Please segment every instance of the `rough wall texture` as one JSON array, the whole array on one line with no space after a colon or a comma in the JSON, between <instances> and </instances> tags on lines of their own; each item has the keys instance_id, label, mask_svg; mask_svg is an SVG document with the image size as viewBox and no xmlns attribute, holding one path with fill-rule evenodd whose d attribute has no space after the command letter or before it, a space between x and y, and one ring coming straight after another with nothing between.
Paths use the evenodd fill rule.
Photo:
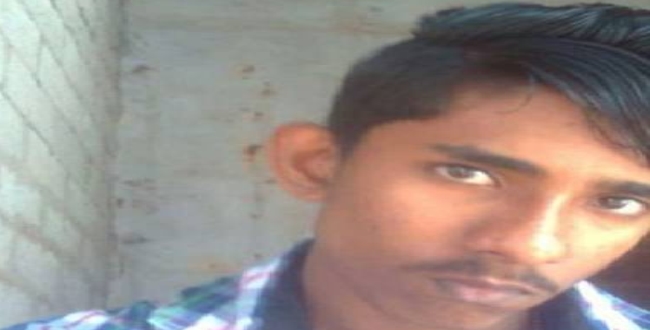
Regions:
<instances>
[{"instance_id":1,"label":"rough wall texture","mask_svg":"<svg viewBox=\"0 0 650 330\"><path fill-rule=\"evenodd\" d=\"M118 90L118 52L119 0L45 0L41 1L1 0L0 5L0 252L0 327L30 318L59 313L72 309L103 305L106 296L110 246L109 240L112 215L110 206L111 180L107 166L115 150L114 134L119 105Z\"/></svg>"},{"instance_id":2,"label":"rough wall texture","mask_svg":"<svg viewBox=\"0 0 650 330\"><path fill-rule=\"evenodd\" d=\"M321 121L329 106L330 99L346 67L365 52L404 36L420 14L454 5L486 3L495 1L422 0L331 0L309 1L287 0L226 0L204 1L154 0L132 1L127 5L129 46L123 64L124 116L119 135L121 147L117 163L117 221L122 257L120 276L115 283L111 303L117 305L139 298L165 299L184 286L199 283L275 254L308 234L315 207L293 201L277 188L265 168L262 143L275 125L290 120ZM649 6L647 0L617 2L638 6ZM557 0L546 4L564 4L574 2Z\"/></svg>"}]
</instances>

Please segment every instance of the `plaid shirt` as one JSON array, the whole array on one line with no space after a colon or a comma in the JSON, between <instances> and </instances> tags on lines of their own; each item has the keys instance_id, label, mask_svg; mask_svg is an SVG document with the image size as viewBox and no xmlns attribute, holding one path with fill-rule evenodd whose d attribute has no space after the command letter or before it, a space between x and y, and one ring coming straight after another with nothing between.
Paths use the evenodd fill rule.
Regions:
<instances>
[{"instance_id":1,"label":"plaid shirt","mask_svg":"<svg viewBox=\"0 0 650 330\"><path fill-rule=\"evenodd\" d=\"M301 298L299 274L309 243L303 243L280 258L263 265L249 269L239 276L220 279L208 285L185 290L179 302L171 305L157 306L147 302L137 303L127 308L111 311L88 311L71 314L60 318L10 327L5 330L223 330L310 330ZM540 307L543 328L549 330L650 330L650 312L642 310L598 289L586 282L580 282L567 292Z\"/></svg>"}]
</instances>

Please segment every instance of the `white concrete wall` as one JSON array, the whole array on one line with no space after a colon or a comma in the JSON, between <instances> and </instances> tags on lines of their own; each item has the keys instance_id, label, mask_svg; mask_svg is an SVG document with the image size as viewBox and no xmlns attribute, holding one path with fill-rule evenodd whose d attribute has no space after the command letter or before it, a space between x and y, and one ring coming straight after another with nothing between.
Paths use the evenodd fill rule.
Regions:
<instances>
[{"instance_id":1,"label":"white concrete wall","mask_svg":"<svg viewBox=\"0 0 650 330\"><path fill-rule=\"evenodd\" d=\"M0 320L0 327L31 318L61 313L69 310L103 305L107 291L112 211L110 206L111 177L107 167L116 149L114 134L119 107L118 88L118 50L119 2L114 0L0 0Z\"/></svg>"},{"instance_id":2,"label":"white concrete wall","mask_svg":"<svg viewBox=\"0 0 650 330\"><path fill-rule=\"evenodd\" d=\"M415 0L264 0L140 0L128 2L128 47L123 66L123 82L125 114L119 133L121 149L118 156L117 221L122 257L119 277L112 291L111 303L116 306L138 298L165 299L184 286L199 283L278 253L309 232L315 206L293 201L279 191L266 170L260 146L273 127L288 120L322 121L337 84L350 63L371 49L406 35L416 18L422 14L453 5L487 3L494 1ZM649 6L648 0L615 1L634 6ZM546 4L564 4L574 2L556 0Z\"/></svg>"}]
</instances>

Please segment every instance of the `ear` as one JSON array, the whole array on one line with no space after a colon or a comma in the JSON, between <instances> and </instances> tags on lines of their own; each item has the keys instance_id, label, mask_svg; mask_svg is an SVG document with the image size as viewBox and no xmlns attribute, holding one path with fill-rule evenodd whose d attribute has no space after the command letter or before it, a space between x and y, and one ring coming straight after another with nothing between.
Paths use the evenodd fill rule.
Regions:
<instances>
[{"instance_id":1,"label":"ear","mask_svg":"<svg viewBox=\"0 0 650 330\"><path fill-rule=\"evenodd\" d=\"M338 161L338 148L330 131L323 127L313 124L299 123L280 126L269 140L266 148L271 168L275 175L277 182L287 191L298 198L310 201L321 201L326 194L329 185L333 177Z\"/></svg>"}]
</instances>

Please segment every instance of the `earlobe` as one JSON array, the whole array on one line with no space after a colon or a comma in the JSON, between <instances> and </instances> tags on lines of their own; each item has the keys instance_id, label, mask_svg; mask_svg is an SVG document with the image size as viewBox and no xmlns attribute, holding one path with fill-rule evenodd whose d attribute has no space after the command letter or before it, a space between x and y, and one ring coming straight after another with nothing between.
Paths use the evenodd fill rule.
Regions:
<instances>
[{"instance_id":1,"label":"earlobe","mask_svg":"<svg viewBox=\"0 0 650 330\"><path fill-rule=\"evenodd\" d=\"M338 163L338 149L330 131L323 127L314 124L302 123L283 125L277 129L267 143L267 153L271 168L277 180L282 187L297 198L312 201L319 201L324 198Z\"/></svg>"}]
</instances>

